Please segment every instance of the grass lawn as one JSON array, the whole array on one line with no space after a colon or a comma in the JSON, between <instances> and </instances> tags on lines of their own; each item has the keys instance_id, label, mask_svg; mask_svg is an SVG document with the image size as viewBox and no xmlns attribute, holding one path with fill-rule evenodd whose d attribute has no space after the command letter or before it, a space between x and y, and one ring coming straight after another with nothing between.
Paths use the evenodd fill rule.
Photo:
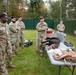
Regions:
<instances>
[{"instance_id":1,"label":"grass lawn","mask_svg":"<svg viewBox=\"0 0 76 75\"><path fill-rule=\"evenodd\" d=\"M35 43L36 31L34 30L26 30L25 33L25 39L28 39L33 40L33 45L29 47L28 47L24 50L21 49L23 48L19 48L19 55L18 55L14 57L13 58L13 64L17 67L14 69L8 69L9 73L9 75L59 75L57 74L58 72L58 66L51 65L48 56L47 58L47 54L44 55L44 57L40 57L39 53L36 53L35 50ZM67 38L67 40L72 42L76 48L76 38L69 35L68 34L66 40ZM66 67L65 69L64 67L64 71L63 69L61 75L71 75L71 74ZM76 75L76 71L75 74Z\"/></svg>"}]
</instances>

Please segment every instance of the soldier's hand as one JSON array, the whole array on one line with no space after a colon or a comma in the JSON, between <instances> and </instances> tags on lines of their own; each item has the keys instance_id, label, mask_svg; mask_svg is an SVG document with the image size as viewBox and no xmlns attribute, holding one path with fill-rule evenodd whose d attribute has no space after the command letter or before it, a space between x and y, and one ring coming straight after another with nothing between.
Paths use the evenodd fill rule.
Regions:
<instances>
[{"instance_id":1,"label":"soldier's hand","mask_svg":"<svg viewBox=\"0 0 76 75\"><path fill-rule=\"evenodd\" d=\"M19 29L17 29L15 30L19 31Z\"/></svg>"},{"instance_id":2,"label":"soldier's hand","mask_svg":"<svg viewBox=\"0 0 76 75\"><path fill-rule=\"evenodd\" d=\"M43 26L43 30L44 29L47 27Z\"/></svg>"}]
</instances>

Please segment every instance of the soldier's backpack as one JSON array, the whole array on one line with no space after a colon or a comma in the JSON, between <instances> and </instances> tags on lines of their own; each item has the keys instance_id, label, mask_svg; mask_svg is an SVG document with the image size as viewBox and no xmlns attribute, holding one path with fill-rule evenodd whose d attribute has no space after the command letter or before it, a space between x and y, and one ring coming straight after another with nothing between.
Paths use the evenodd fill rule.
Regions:
<instances>
[{"instance_id":1,"label":"soldier's backpack","mask_svg":"<svg viewBox=\"0 0 76 75\"><path fill-rule=\"evenodd\" d=\"M60 40L56 37L52 37L52 38L47 37L45 42L44 40L43 42L41 43L49 46L49 49L54 48L52 49L58 48L59 44L60 44Z\"/></svg>"}]
</instances>

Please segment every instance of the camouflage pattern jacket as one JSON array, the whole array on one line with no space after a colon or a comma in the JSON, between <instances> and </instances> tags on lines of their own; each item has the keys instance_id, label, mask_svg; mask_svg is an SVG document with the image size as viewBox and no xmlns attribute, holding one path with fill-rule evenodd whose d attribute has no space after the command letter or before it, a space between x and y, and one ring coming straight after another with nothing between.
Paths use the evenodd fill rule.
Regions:
<instances>
[{"instance_id":1,"label":"camouflage pattern jacket","mask_svg":"<svg viewBox=\"0 0 76 75\"><path fill-rule=\"evenodd\" d=\"M39 22L36 27L36 28L38 32L38 37L41 38L45 37L45 29L46 31L48 27L46 22L40 23L42 22Z\"/></svg>"},{"instance_id":2,"label":"camouflage pattern jacket","mask_svg":"<svg viewBox=\"0 0 76 75\"><path fill-rule=\"evenodd\" d=\"M10 22L9 26L10 32L11 43L13 44L16 43L17 37L16 38L17 34L16 23Z\"/></svg>"}]
</instances>

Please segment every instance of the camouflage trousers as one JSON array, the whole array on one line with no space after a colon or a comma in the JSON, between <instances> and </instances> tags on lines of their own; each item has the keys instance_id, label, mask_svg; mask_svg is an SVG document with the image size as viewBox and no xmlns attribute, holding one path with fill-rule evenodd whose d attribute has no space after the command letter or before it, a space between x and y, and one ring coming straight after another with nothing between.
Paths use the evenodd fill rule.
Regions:
<instances>
[{"instance_id":1,"label":"camouflage trousers","mask_svg":"<svg viewBox=\"0 0 76 75\"><path fill-rule=\"evenodd\" d=\"M4 40L0 41L0 75L8 75L8 74L5 63L5 54L6 46L6 42L7 41Z\"/></svg>"},{"instance_id":2,"label":"camouflage trousers","mask_svg":"<svg viewBox=\"0 0 76 75\"><path fill-rule=\"evenodd\" d=\"M42 38L41 38L37 36L36 39L36 51L40 52L41 53L45 52L44 51L44 46L42 44Z\"/></svg>"},{"instance_id":3,"label":"camouflage trousers","mask_svg":"<svg viewBox=\"0 0 76 75\"><path fill-rule=\"evenodd\" d=\"M12 45L12 54L16 54L18 51L18 47L17 43L13 44Z\"/></svg>"},{"instance_id":4,"label":"camouflage trousers","mask_svg":"<svg viewBox=\"0 0 76 75\"><path fill-rule=\"evenodd\" d=\"M23 33L20 37L20 42L21 40L20 44L21 42L21 47L24 48L24 36Z\"/></svg>"},{"instance_id":5,"label":"camouflage trousers","mask_svg":"<svg viewBox=\"0 0 76 75\"><path fill-rule=\"evenodd\" d=\"M17 38L16 43L17 46L19 46L20 40L20 32L18 32L16 38Z\"/></svg>"},{"instance_id":6,"label":"camouflage trousers","mask_svg":"<svg viewBox=\"0 0 76 75\"><path fill-rule=\"evenodd\" d=\"M7 66L10 66L8 67L12 66L12 49L11 42L7 44L6 47L6 53L7 59L6 57L7 62Z\"/></svg>"},{"instance_id":7,"label":"camouflage trousers","mask_svg":"<svg viewBox=\"0 0 76 75\"><path fill-rule=\"evenodd\" d=\"M19 43L22 48L24 48L24 35L23 31L20 31L19 38Z\"/></svg>"},{"instance_id":8,"label":"camouflage trousers","mask_svg":"<svg viewBox=\"0 0 76 75\"><path fill-rule=\"evenodd\" d=\"M18 52L19 40L19 33L15 33L17 34L13 37L11 37L11 42L12 50L12 54L16 54Z\"/></svg>"}]
</instances>

